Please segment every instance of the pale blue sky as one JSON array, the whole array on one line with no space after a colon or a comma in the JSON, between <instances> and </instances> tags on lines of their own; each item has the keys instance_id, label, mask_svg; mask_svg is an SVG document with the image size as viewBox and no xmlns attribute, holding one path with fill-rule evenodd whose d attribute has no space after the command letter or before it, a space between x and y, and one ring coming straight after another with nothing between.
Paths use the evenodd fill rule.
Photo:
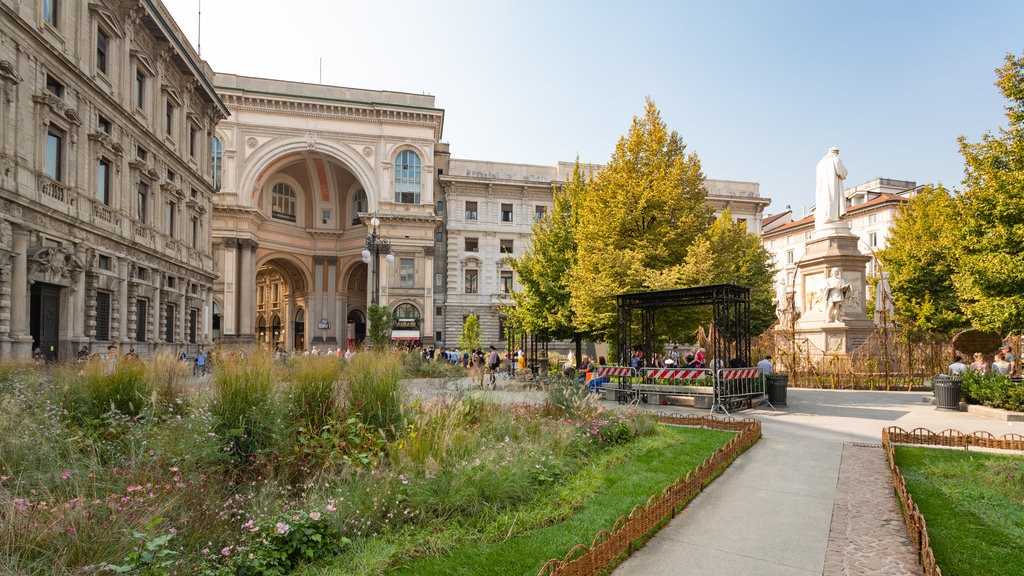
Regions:
<instances>
[{"instance_id":1,"label":"pale blue sky","mask_svg":"<svg viewBox=\"0 0 1024 576\"><path fill-rule=\"evenodd\" d=\"M760 182L761 195L772 199L768 212L813 205L814 167L830 146L840 147L850 186L878 177L960 186L964 168L955 138L963 134L973 141L1005 124L1004 101L992 83L1006 53L1024 54L1024 2L1018 0L813 2L807 1L733 1L387 0L163 0L194 46L200 6L202 14L201 56L218 72L363 88L432 94L445 113L444 138L457 158L552 165L560 160L604 163L650 95L666 121L700 157L707 177Z\"/></svg>"}]
</instances>

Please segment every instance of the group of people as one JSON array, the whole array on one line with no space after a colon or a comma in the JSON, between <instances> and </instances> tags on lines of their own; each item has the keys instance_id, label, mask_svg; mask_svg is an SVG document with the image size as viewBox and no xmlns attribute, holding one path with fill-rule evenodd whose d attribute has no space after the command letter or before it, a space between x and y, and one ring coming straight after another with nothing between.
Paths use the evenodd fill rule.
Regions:
<instances>
[{"instance_id":1,"label":"group of people","mask_svg":"<svg viewBox=\"0 0 1024 576\"><path fill-rule=\"evenodd\" d=\"M694 347L683 356L680 352L678 346L674 346L669 352L664 354L654 353L648 363L641 349L636 349L630 359L630 366L637 370L647 367L670 368L680 367L689 368L704 368L708 366L705 347Z\"/></svg>"},{"instance_id":2,"label":"group of people","mask_svg":"<svg viewBox=\"0 0 1024 576\"><path fill-rule=\"evenodd\" d=\"M980 352L974 353L972 363L968 366L964 361L964 357L955 354L954 361L948 368L951 375L963 374L970 370L983 375L988 374L998 374L1013 377L1019 376L1019 360L1009 345L1003 345L993 357L993 361L989 363L986 356Z\"/></svg>"}]
</instances>

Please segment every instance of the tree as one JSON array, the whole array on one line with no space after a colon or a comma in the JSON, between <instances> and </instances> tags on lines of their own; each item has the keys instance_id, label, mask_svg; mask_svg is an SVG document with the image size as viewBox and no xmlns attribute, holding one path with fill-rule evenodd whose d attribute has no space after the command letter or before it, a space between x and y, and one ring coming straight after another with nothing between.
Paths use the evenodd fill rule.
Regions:
<instances>
[{"instance_id":1,"label":"tree","mask_svg":"<svg viewBox=\"0 0 1024 576\"><path fill-rule=\"evenodd\" d=\"M956 206L948 191L941 187L927 186L906 204L894 221L886 247L877 253L883 268L890 273L889 280L897 321L904 328L901 332L908 341L924 341L936 336L948 337L967 326L968 322L960 306L952 278L956 266L954 228Z\"/></svg>"},{"instance_id":2,"label":"tree","mask_svg":"<svg viewBox=\"0 0 1024 576\"><path fill-rule=\"evenodd\" d=\"M466 319L464 323L462 333L458 341L458 347L463 350L473 350L482 348L480 327L478 317L474 314L470 314Z\"/></svg>"},{"instance_id":3,"label":"tree","mask_svg":"<svg viewBox=\"0 0 1024 576\"><path fill-rule=\"evenodd\" d=\"M509 261L522 289L511 294L516 307L510 313L517 327L527 332L548 338L566 339L574 336L577 332L570 304L570 294L568 276L576 261L575 216L573 209L573 198L581 195L585 189L585 182L578 158L572 174L561 191L557 185L553 190L554 208L533 225L531 242L522 256Z\"/></svg>"},{"instance_id":4,"label":"tree","mask_svg":"<svg viewBox=\"0 0 1024 576\"><path fill-rule=\"evenodd\" d=\"M957 199L958 208L956 234L958 255L954 282L961 306L975 326L1005 332L1019 332L1024 326L1024 248L1024 57L1007 54L1004 66L996 71L998 78L996 84L1008 102L1005 110L1008 126L999 130L998 134L985 134L979 143L969 143L964 136L959 139L960 149L965 161L964 189Z\"/></svg>"},{"instance_id":5,"label":"tree","mask_svg":"<svg viewBox=\"0 0 1024 576\"><path fill-rule=\"evenodd\" d=\"M649 290L657 273L685 263L690 246L711 221L711 211L705 204L706 192L700 162L696 154L686 152L685 144L676 132L669 132L652 100L647 98L644 117L634 117L629 133L620 139L607 166L585 185L585 191L571 205L577 214L575 236L578 257L569 274L570 302L577 330L600 340L613 341L617 327L616 294Z\"/></svg>"},{"instance_id":6,"label":"tree","mask_svg":"<svg viewBox=\"0 0 1024 576\"><path fill-rule=\"evenodd\" d=\"M393 317L388 307L374 304L369 307L368 311L368 315L370 323L369 330L369 338L372 348L385 349L390 345L390 336L393 323Z\"/></svg>"}]
</instances>

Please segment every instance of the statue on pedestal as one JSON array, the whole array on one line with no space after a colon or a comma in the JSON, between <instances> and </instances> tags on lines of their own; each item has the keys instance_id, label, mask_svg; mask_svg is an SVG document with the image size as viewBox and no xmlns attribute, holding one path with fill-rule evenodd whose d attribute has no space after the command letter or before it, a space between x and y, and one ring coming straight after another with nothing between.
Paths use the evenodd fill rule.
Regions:
<instances>
[{"instance_id":1,"label":"statue on pedestal","mask_svg":"<svg viewBox=\"0 0 1024 576\"><path fill-rule=\"evenodd\" d=\"M823 228L827 222L839 222L841 217L845 212L845 199L843 191L843 180L848 176L848 171L839 158L839 149L832 146L826 156L822 158L817 165L816 172L816 189L815 198L816 204L814 213L816 229Z\"/></svg>"},{"instance_id":2,"label":"statue on pedestal","mask_svg":"<svg viewBox=\"0 0 1024 576\"><path fill-rule=\"evenodd\" d=\"M851 285L843 280L841 276L841 270L838 268L832 268L821 290L821 301L823 301L825 308L827 322L833 323L842 321L843 315L843 306L844 302L849 295L852 289Z\"/></svg>"}]
</instances>

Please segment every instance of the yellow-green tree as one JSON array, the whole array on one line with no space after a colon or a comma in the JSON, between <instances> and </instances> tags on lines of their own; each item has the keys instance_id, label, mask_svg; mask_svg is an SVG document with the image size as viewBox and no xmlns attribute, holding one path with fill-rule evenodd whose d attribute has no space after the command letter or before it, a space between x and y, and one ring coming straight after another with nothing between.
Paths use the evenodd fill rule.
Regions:
<instances>
[{"instance_id":1,"label":"yellow-green tree","mask_svg":"<svg viewBox=\"0 0 1024 576\"><path fill-rule=\"evenodd\" d=\"M575 217L572 201L583 193L586 182L578 159L572 174L563 187L555 186L553 190L554 208L533 224L531 242L522 256L509 261L522 288L512 294L515 307L510 312L518 329L547 338L566 339L576 336L577 330L570 305L570 292L567 275L576 262Z\"/></svg>"},{"instance_id":2,"label":"yellow-green tree","mask_svg":"<svg viewBox=\"0 0 1024 576\"><path fill-rule=\"evenodd\" d=\"M688 252L695 239L707 228L711 220L711 211L705 204L706 192L700 162L695 153L687 153L683 139L674 131L669 131L653 101L647 98L644 116L634 117L629 132L620 139L608 164L591 180L586 182L585 191L571 204L576 214L576 261L569 273L570 303L577 330L599 340L612 341L617 327L616 294L663 288L659 281L676 268L685 268ZM704 283L698 278L693 278L695 284Z\"/></svg>"},{"instance_id":3,"label":"yellow-green tree","mask_svg":"<svg viewBox=\"0 0 1024 576\"><path fill-rule=\"evenodd\" d=\"M458 347L463 350L474 350L482 347L481 338L481 334L478 317L474 314L470 314L466 319L463 326L462 332L458 341Z\"/></svg>"}]
</instances>

